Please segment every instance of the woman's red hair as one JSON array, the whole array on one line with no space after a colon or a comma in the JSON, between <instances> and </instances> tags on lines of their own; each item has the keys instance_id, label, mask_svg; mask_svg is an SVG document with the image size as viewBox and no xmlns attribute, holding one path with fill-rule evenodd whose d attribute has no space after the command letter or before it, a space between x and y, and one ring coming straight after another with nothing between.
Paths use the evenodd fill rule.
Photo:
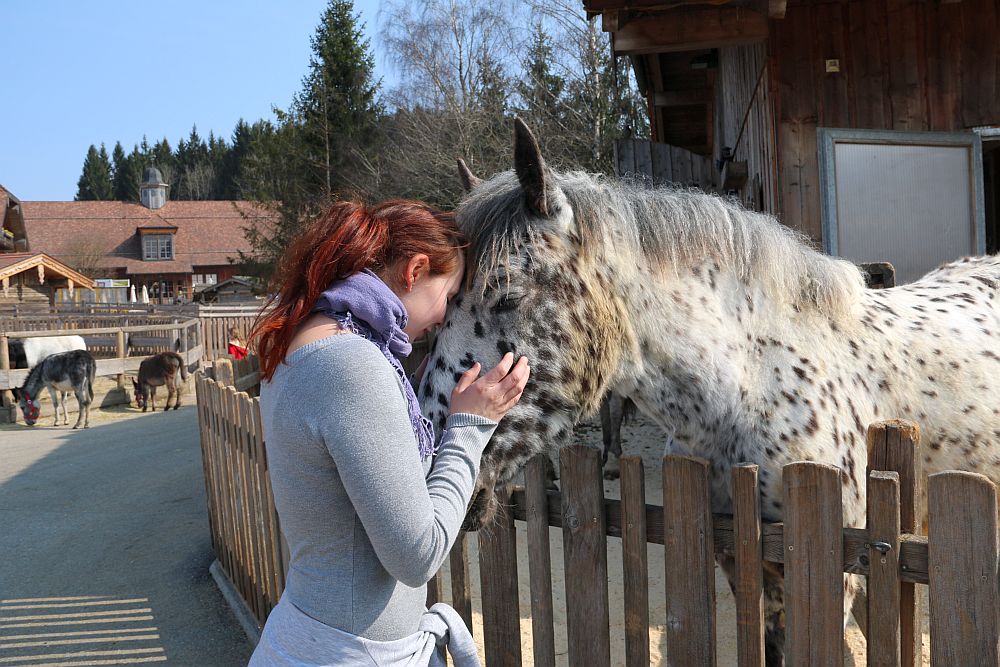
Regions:
<instances>
[{"instance_id":1,"label":"woman's red hair","mask_svg":"<svg viewBox=\"0 0 1000 667\"><path fill-rule=\"evenodd\" d=\"M310 314L319 296L335 281L367 269L382 273L415 255L424 253L429 258L431 274L438 275L455 270L460 261L462 238L452 215L417 201L395 200L369 207L356 202L338 202L307 227L294 239L280 259L271 282L273 295L266 311L255 323L248 342L259 355L262 377L269 380L286 355L291 341L300 325Z\"/></svg>"}]
</instances>

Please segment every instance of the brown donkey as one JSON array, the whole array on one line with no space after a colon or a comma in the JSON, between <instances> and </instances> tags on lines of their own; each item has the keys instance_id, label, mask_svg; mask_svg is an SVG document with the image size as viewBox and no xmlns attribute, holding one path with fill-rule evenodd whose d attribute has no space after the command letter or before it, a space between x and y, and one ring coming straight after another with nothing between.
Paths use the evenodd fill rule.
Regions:
<instances>
[{"instance_id":1,"label":"brown donkey","mask_svg":"<svg viewBox=\"0 0 1000 667\"><path fill-rule=\"evenodd\" d=\"M157 387L165 385L168 393L164 410L170 409L170 400L174 399L174 409L179 408L184 381L187 379L187 370L182 357L174 352L164 352L152 356L141 362L139 369L138 380L133 379L136 404L145 412L148 405L155 412L155 393Z\"/></svg>"}]
</instances>

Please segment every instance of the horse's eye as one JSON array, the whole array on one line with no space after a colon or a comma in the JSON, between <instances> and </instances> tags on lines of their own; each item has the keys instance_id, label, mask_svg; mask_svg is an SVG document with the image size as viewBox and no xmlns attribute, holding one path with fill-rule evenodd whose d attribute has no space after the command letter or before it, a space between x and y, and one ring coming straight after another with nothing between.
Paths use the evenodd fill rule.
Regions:
<instances>
[{"instance_id":1,"label":"horse's eye","mask_svg":"<svg viewBox=\"0 0 1000 667\"><path fill-rule=\"evenodd\" d=\"M523 297L519 296L505 296L498 301L494 308L494 312L507 312L515 310Z\"/></svg>"}]
</instances>

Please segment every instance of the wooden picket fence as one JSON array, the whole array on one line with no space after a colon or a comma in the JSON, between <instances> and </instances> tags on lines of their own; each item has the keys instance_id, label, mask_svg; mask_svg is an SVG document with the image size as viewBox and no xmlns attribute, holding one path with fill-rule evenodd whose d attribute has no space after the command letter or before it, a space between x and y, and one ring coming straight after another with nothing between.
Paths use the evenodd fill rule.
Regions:
<instances>
[{"instance_id":1,"label":"wooden picket fence","mask_svg":"<svg viewBox=\"0 0 1000 667\"><path fill-rule=\"evenodd\" d=\"M232 362L216 362L213 372L196 374L196 390L199 425L210 529L214 551L218 561L261 628L283 591L288 558L280 533L272 496L258 400L232 386ZM225 383L212 379L210 375L221 375Z\"/></svg>"},{"instance_id":2,"label":"wooden picket fence","mask_svg":"<svg viewBox=\"0 0 1000 667\"><path fill-rule=\"evenodd\" d=\"M739 665L764 665L763 562L783 566L786 604L786 665L843 665L844 572L867 576L867 594L853 610L867 633L869 665L920 665L920 595L929 594L932 662L938 665L1000 665L1000 586L996 488L985 476L964 472L946 472L929 476L930 536L915 535L919 501L916 426L905 422L882 422L869 429L868 528L843 528L841 470L812 462L792 463L782 470L784 523L761 522L757 466L741 464L732 470L734 516L710 514L709 464L697 458L666 456L663 461L663 506L646 505L643 463L637 456L621 458L621 500L604 498L599 451L575 445L560 451L561 492L547 491L544 462L536 458L527 466L524 485L499 494L506 507L491 528L478 533L485 654L488 667L522 665L515 521L526 521L534 665L556 664L549 527L562 527L566 590L568 665L610 665L608 566L623 567L627 666L650 664L647 542L664 545L668 663L675 665L716 665L715 558L718 553L734 558ZM287 559L271 494L258 400L201 374L197 379L199 414L212 537L218 559L261 627L282 592ZM439 576L428 586L428 601L449 600L472 628L472 609L468 535L461 536L450 556L451 599L447 600ZM608 564L607 538L622 540L622 563Z\"/></svg>"}]
</instances>

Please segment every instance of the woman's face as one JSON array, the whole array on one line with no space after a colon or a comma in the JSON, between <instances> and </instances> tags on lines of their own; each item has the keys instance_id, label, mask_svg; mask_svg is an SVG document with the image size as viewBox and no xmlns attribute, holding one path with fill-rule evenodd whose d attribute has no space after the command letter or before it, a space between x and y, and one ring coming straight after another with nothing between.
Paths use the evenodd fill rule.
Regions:
<instances>
[{"instance_id":1,"label":"woman's face","mask_svg":"<svg viewBox=\"0 0 1000 667\"><path fill-rule=\"evenodd\" d=\"M463 278L464 262L460 259L455 270L449 273L436 275L430 274L427 268L417 268L415 274L411 272L409 276L412 280L409 289L403 288L397 294L407 310L408 322L404 330L411 340L416 340L443 324L447 307L448 301L458 293Z\"/></svg>"}]
</instances>

